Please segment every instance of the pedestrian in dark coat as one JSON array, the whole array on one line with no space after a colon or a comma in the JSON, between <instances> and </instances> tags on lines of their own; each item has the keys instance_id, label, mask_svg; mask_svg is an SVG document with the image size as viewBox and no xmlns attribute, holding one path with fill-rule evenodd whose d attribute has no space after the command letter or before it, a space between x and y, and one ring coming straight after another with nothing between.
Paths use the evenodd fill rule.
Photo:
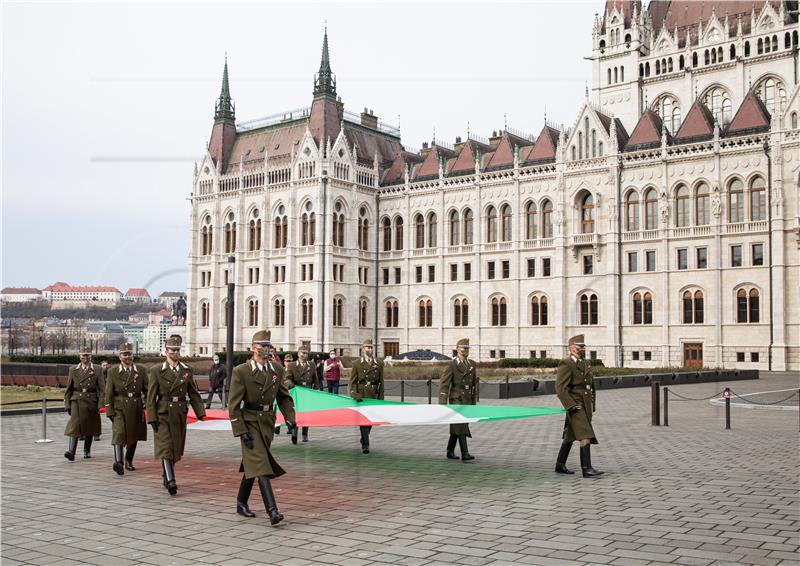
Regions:
<instances>
[{"instance_id":1,"label":"pedestrian in dark coat","mask_svg":"<svg viewBox=\"0 0 800 566\"><path fill-rule=\"evenodd\" d=\"M101 430L100 415L99 410L104 405L103 392L103 384L100 368L92 363L92 353L90 348L81 347L79 355L80 363L70 368L68 382L65 393L65 410L70 417L66 426L64 435L69 437L68 451L64 455L69 461L74 461L79 436L84 438L84 458L91 458L91 448L94 437L100 434Z\"/></svg>"},{"instance_id":2,"label":"pedestrian in dark coat","mask_svg":"<svg viewBox=\"0 0 800 566\"><path fill-rule=\"evenodd\" d=\"M209 387L205 407L207 409L211 408L211 401L212 403L214 392L218 394L222 403L224 403L223 390L224 390L227 378L227 371L226 366L221 364L219 356L215 355L213 357L213 364L209 372Z\"/></svg>"}]
</instances>

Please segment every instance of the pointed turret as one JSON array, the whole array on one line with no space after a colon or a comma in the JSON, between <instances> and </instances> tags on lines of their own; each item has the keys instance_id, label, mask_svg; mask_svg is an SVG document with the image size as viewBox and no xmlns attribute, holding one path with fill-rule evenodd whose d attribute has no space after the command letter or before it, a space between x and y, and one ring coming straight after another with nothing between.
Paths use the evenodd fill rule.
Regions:
<instances>
[{"instance_id":1,"label":"pointed turret","mask_svg":"<svg viewBox=\"0 0 800 566\"><path fill-rule=\"evenodd\" d=\"M229 80L228 73L227 58L226 56L224 66L222 84L220 95L215 107L215 114L214 118L215 122L221 122L226 121L235 122L235 107L230 95Z\"/></svg>"},{"instance_id":2,"label":"pointed turret","mask_svg":"<svg viewBox=\"0 0 800 566\"><path fill-rule=\"evenodd\" d=\"M327 27L325 28L320 67L315 82L314 93L315 97L322 94L327 94L335 97L336 93L336 81L331 69L327 33Z\"/></svg>"},{"instance_id":3,"label":"pointed turret","mask_svg":"<svg viewBox=\"0 0 800 566\"><path fill-rule=\"evenodd\" d=\"M336 139L342 129L343 117L343 106L336 95L336 80L331 70L327 32L326 26L324 34L320 67L315 79L314 93L310 117L310 130L321 151L325 152L325 145L327 138Z\"/></svg>"},{"instance_id":4,"label":"pointed turret","mask_svg":"<svg viewBox=\"0 0 800 566\"><path fill-rule=\"evenodd\" d=\"M208 148L210 154L218 171L224 172L228 164L236 137L235 114L235 108L230 93L227 60L226 56L224 66L222 84L220 95L215 105L214 124Z\"/></svg>"}]
</instances>

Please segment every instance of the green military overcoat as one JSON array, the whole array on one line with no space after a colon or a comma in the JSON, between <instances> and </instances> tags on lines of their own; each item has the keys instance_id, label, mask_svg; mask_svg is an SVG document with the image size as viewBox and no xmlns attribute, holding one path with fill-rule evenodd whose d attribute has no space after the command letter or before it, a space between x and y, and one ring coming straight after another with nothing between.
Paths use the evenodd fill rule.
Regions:
<instances>
[{"instance_id":1,"label":"green military overcoat","mask_svg":"<svg viewBox=\"0 0 800 566\"><path fill-rule=\"evenodd\" d=\"M65 394L65 408L71 412L65 431L65 436L78 437L95 436L101 434L101 426L99 409L104 406L102 376L100 368L91 364L84 368L81 364L69 368L69 378Z\"/></svg>"},{"instance_id":2,"label":"green military overcoat","mask_svg":"<svg viewBox=\"0 0 800 566\"><path fill-rule=\"evenodd\" d=\"M289 371L287 373L287 381L289 381L291 386L299 386L313 389L322 387L318 381L316 371L316 364L312 361L306 360L305 364L302 364L298 361L290 365Z\"/></svg>"},{"instance_id":3,"label":"green military overcoat","mask_svg":"<svg viewBox=\"0 0 800 566\"><path fill-rule=\"evenodd\" d=\"M560 361L556 375L556 394L566 410L579 404L583 409L573 413L567 413L562 437L564 442L570 442L590 439L592 444L598 444L592 425L592 416L596 406L596 393L593 381L593 376L590 362L584 359L579 360L570 356Z\"/></svg>"},{"instance_id":4,"label":"green military overcoat","mask_svg":"<svg viewBox=\"0 0 800 566\"><path fill-rule=\"evenodd\" d=\"M439 387L439 404L473 405L477 404L477 389L478 385L475 362L468 358L463 362L456 356L445 367L441 376ZM471 436L468 423L450 425L450 434Z\"/></svg>"},{"instance_id":5,"label":"green military overcoat","mask_svg":"<svg viewBox=\"0 0 800 566\"><path fill-rule=\"evenodd\" d=\"M369 361L363 358L359 358L352 366L349 382L349 391L352 398L358 401L362 399L384 399L384 381L383 374L384 366L383 362L373 358Z\"/></svg>"},{"instance_id":6,"label":"green military overcoat","mask_svg":"<svg viewBox=\"0 0 800 566\"><path fill-rule=\"evenodd\" d=\"M106 413L109 418L113 417L112 432L112 444L121 445L130 445L147 438L147 429L144 412L144 396L146 396L148 375L145 366L133 364L130 370L125 370L122 365L118 364L109 369L105 392L105 401Z\"/></svg>"},{"instance_id":7,"label":"green military overcoat","mask_svg":"<svg viewBox=\"0 0 800 566\"><path fill-rule=\"evenodd\" d=\"M191 367L182 362L178 363L176 372L166 361L150 367L147 389L146 405L148 422L158 422L158 430L154 435L154 458L159 459L167 459L176 462L180 460L184 452L186 433L186 419L189 403L198 417L205 416L204 405L193 378L193 371Z\"/></svg>"},{"instance_id":8,"label":"green military overcoat","mask_svg":"<svg viewBox=\"0 0 800 566\"><path fill-rule=\"evenodd\" d=\"M295 422L295 413L293 400L289 393L284 377L284 370L277 364L266 362L262 371L252 359L235 367L232 375L229 396L229 413L231 425L234 436L240 437L242 459L240 469L248 479L264 475L274 478L286 473L271 454L270 448L273 437L276 417L275 406L276 400L285 422ZM240 436L247 432L253 436L253 448L248 448Z\"/></svg>"}]
</instances>

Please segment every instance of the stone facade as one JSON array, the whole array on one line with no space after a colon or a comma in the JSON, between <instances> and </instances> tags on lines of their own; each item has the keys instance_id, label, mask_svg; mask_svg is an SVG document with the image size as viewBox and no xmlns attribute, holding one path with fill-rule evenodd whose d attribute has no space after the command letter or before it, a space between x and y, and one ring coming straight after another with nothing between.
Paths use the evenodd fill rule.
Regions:
<instances>
[{"instance_id":1,"label":"stone facade","mask_svg":"<svg viewBox=\"0 0 800 566\"><path fill-rule=\"evenodd\" d=\"M569 128L548 123L537 137L506 129L487 139L457 139L453 147L436 140L417 154L402 150L398 133L365 110L360 117L346 113L336 94L327 56L327 36L311 109L233 127L226 70L209 151L194 173L187 334L188 352L206 354L224 349L226 282L236 282L234 324L236 349L244 349L256 329L270 327L274 344L289 350L306 341L314 351L336 348L354 356L363 338L374 338L380 355L426 348L449 354L458 338L469 337L476 358L563 356L568 336L585 333L589 352L609 365L656 367L702 364L709 367L800 369L800 213L798 197L800 154L797 18L788 14L782 2L759 5L746 25L711 8L698 25L655 30L653 9L642 11L638 2L611 2L595 24L592 93Z\"/></svg>"}]
</instances>

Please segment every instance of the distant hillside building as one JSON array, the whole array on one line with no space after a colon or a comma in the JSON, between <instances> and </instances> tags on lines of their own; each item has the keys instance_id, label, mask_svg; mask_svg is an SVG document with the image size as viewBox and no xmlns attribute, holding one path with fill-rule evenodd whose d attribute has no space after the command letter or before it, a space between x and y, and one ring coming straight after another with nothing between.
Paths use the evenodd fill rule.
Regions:
<instances>
[{"instance_id":1,"label":"distant hillside building","mask_svg":"<svg viewBox=\"0 0 800 566\"><path fill-rule=\"evenodd\" d=\"M123 300L130 302L143 303L151 303L152 301L151 297L146 289L142 288L131 288L124 294Z\"/></svg>"},{"instance_id":2,"label":"distant hillside building","mask_svg":"<svg viewBox=\"0 0 800 566\"><path fill-rule=\"evenodd\" d=\"M121 300L123 295L117 288L109 286L73 286L64 282L57 282L43 289L42 295L44 299L55 302L79 302L84 301L88 303L106 303L117 304Z\"/></svg>"},{"instance_id":3,"label":"distant hillside building","mask_svg":"<svg viewBox=\"0 0 800 566\"><path fill-rule=\"evenodd\" d=\"M0 293L0 299L4 302L31 302L41 300L43 298L41 290L34 288L20 288L8 287L1 290Z\"/></svg>"}]
</instances>

